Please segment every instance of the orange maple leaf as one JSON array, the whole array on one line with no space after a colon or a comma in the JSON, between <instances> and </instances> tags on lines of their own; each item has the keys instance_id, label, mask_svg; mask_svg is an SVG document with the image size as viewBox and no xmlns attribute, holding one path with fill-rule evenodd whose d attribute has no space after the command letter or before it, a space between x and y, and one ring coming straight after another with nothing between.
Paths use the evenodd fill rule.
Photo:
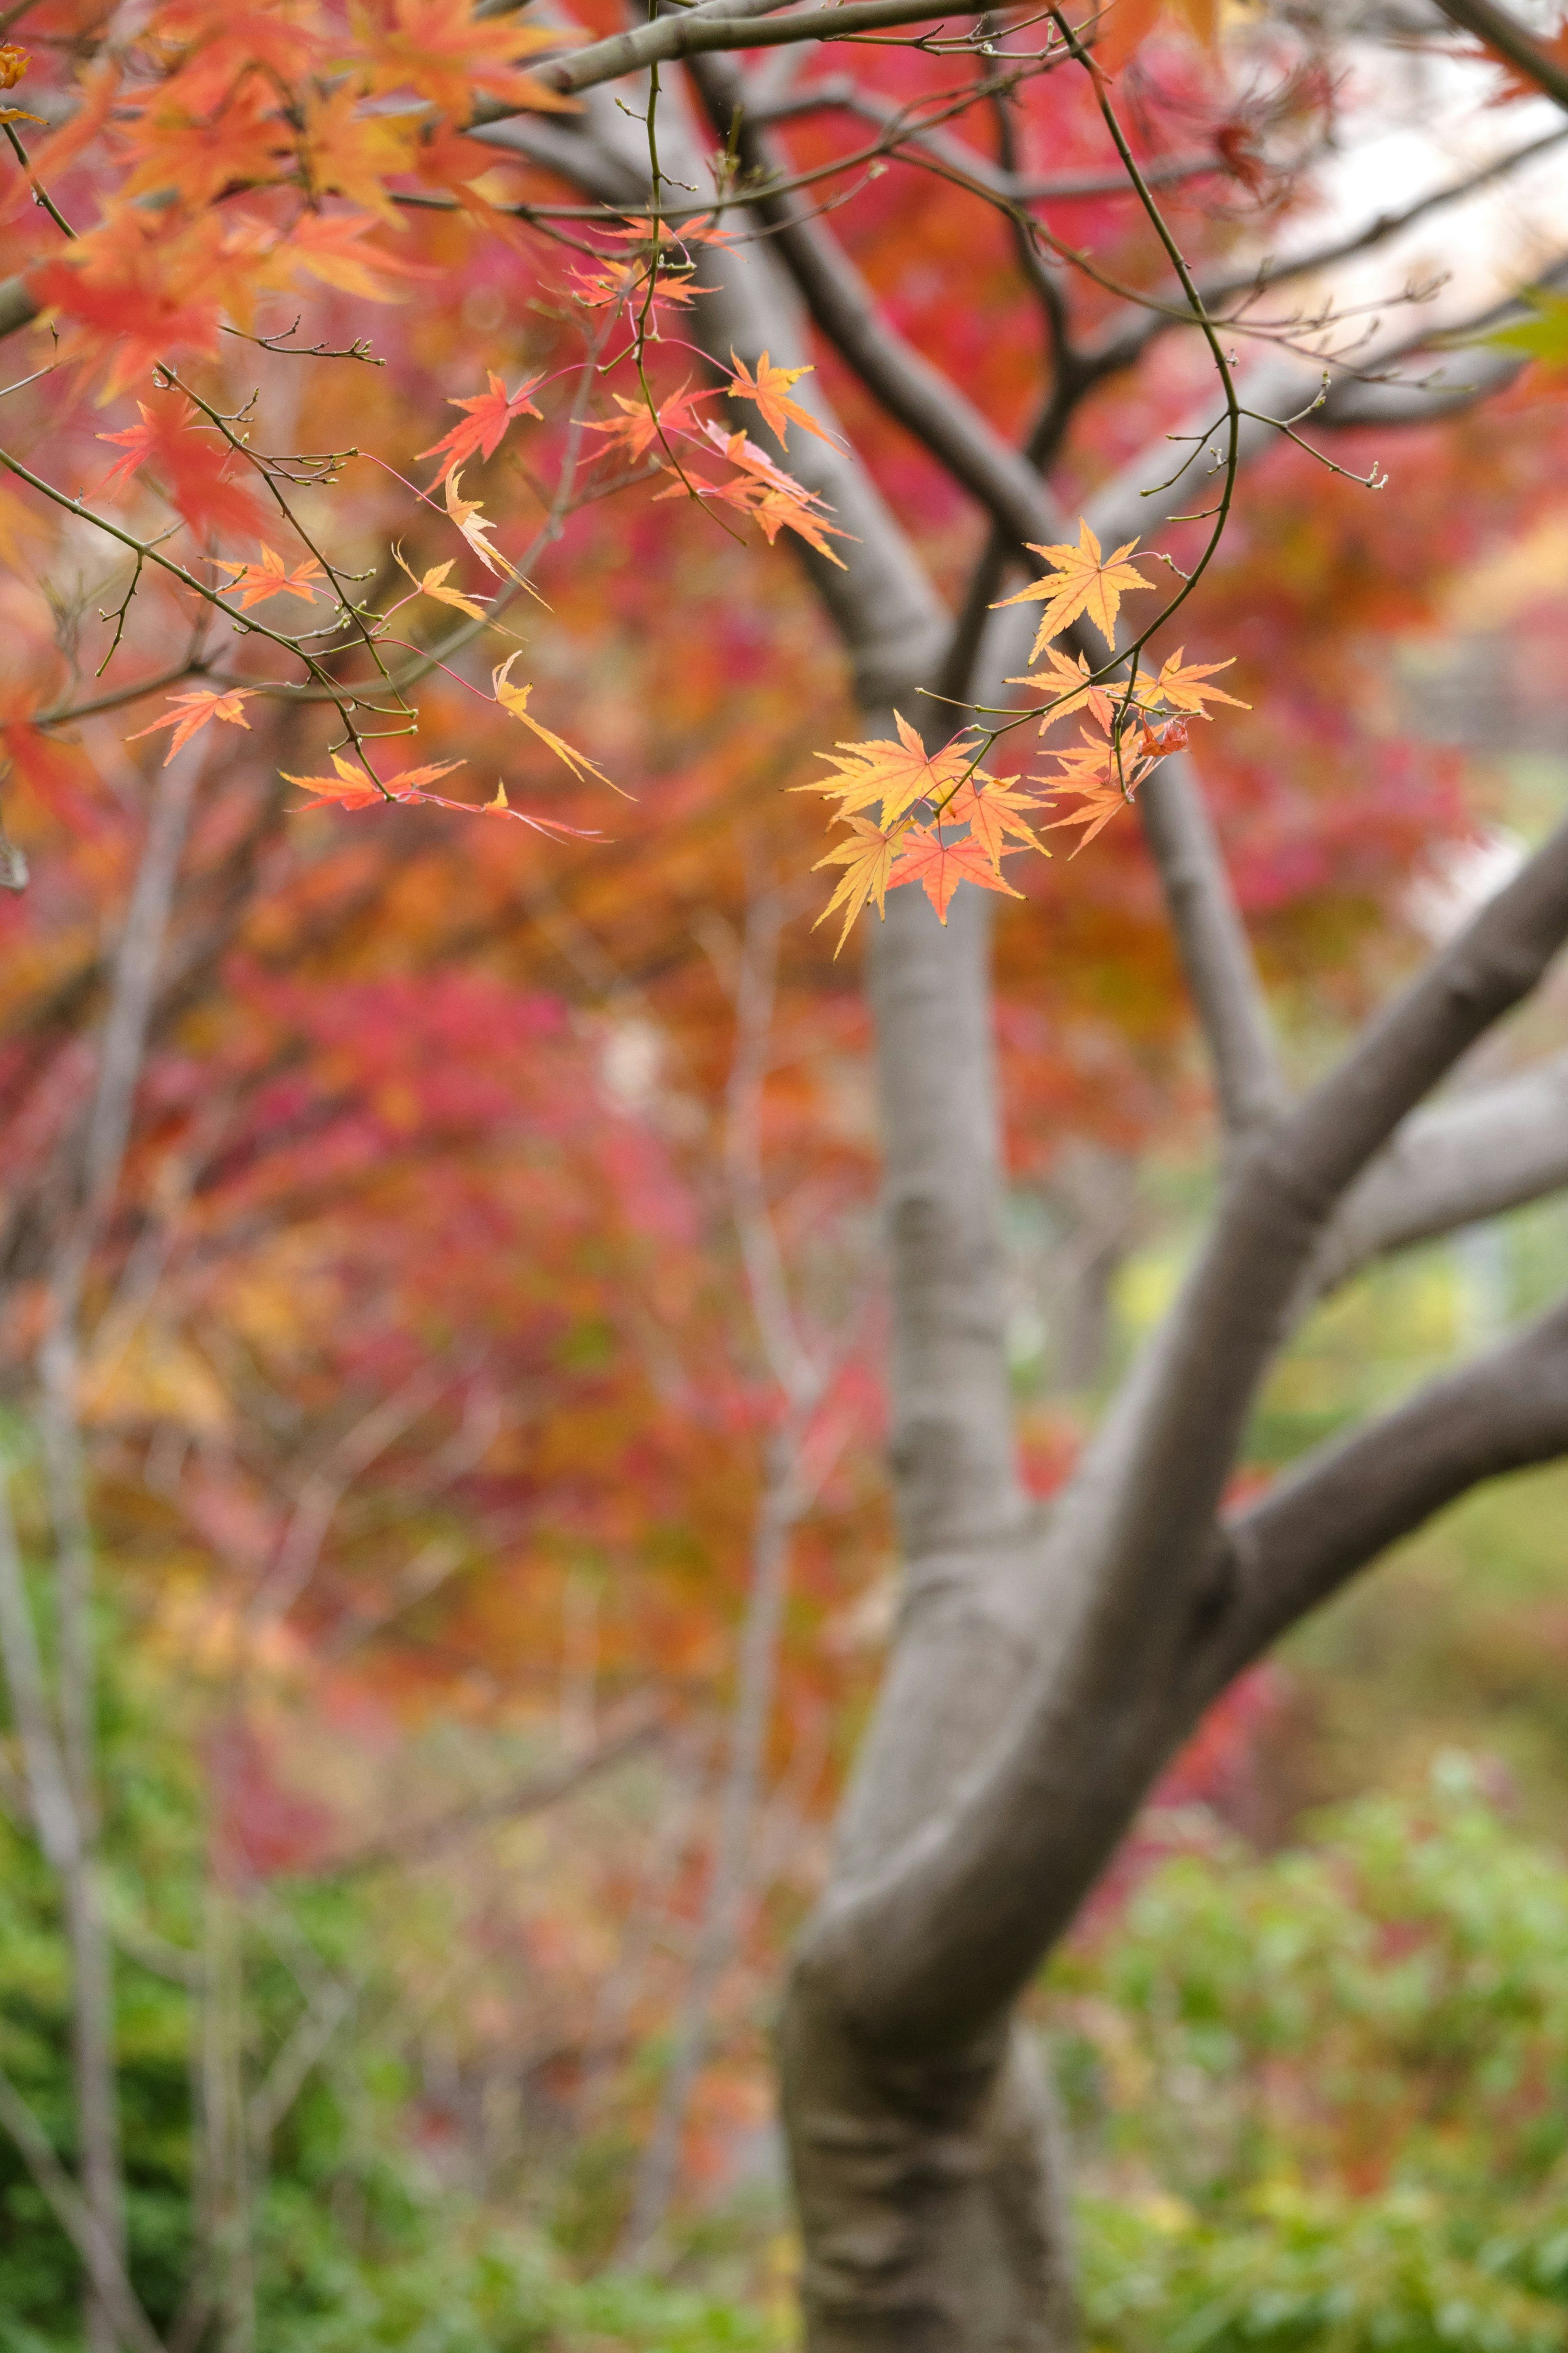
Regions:
<instances>
[{"instance_id":1,"label":"orange maple leaf","mask_svg":"<svg viewBox=\"0 0 1568 2353\"><path fill-rule=\"evenodd\" d=\"M294 813L330 803L352 811L386 801L416 802L429 797L419 788L464 763L459 759L408 769L384 780L335 752L331 755L334 776L301 776L282 771L285 780L311 793L314 798L300 806Z\"/></svg>"},{"instance_id":2,"label":"orange maple leaf","mask_svg":"<svg viewBox=\"0 0 1568 2353\"><path fill-rule=\"evenodd\" d=\"M513 395L508 395L502 378L493 371L488 371L489 391L468 397L450 399L447 404L466 412L464 418L433 446L416 454L422 458L447 453L436 480L440 482L476 454L484 460L491 457L513 420L523 414L540 419L542 414L528 396L542 379L540 375L526 379Z\"/></svg>"},{"instance_id":3,"label":"orange maple leaf","mask_svg":"<svg viewBox=\"0 0 1568 2353\"><path fill-rule=\"evenodd\" d=\"M394 559L419 592L478 619L486 618L485 608L456 589L446 585L446 576L453 567L454 559L428 569L422 575L416 574L405 558L399 545L394 545L392 552Z\"/></svg>"},{"instance_id":4,"label":"orange maple leaf","mask_svg":"<svg viewBox=\"0 0 1568 2353\"><path fill-rule=\"evenodd\" d=\"M594 762L532 717L526 709L532 683L520 687L510 684L509 674L519 655L515 652L492 672L492 684L497 702L511 716L519 720L563 762L579 780L590 777L616 791L621 792Z\"/></svg>"},{"instance_id":5,"label":"orange maple leaf","mask_svg":"<svg viewBox=\"0 0 1568 2353\"><path fill-rule=\"evenodd\" d=\"M653 409L647 401L617 393L611 396L624 414L616 419L589 421L586 428L610 436L619 444L630 462L638 462L654 444L679 432L689 432L698 421L692 414L692 403L714 396L710 390L693 392L685 385Z\"/></svg>"},{"instance_id":6,"label":"orange maple leaf","mask_svg":"<svg viewBox=\"0 0 1568 2353\"><path fill-rule=\"evenodd\" d=\"M1106 13L1094 39L1095 62L1110 76L1121 73L1165 14L1166 0L1117 0ZM1199 45L1212 53L1218 48L1219 0L1172 0L1172 13L1181 18Z\"/></svg>"},{"instance_id":7,"label":"orange maple leaf","mask_svg":"<svg viewBox=\"0 0 1568 2353\"><path fill-rule=\"evenodd\" d=\"M983 845L969 836L952 841L943 839L943 828L916 826L904 837L905 846L888 883L891 889L919 881L945 927L949 904L961 881L970 881L984 888L1016 897L1021 895L1001 875L999 866L994 868Z\"/></svg>"},{"instance_id":8,"label":"orange maple leaf","mask_svg":"<svg viewBox=\"0 0 1568 2353\"><path fill-rule=\"evenodd\" d=\"M1017 786L987 779L980 789L978 776L961 785L942 810L942 827L969 824L970 839L986 857L994 871L999 875L1001 856L1011 853L1012 846L1031 847L1048 856L1033 827L1018 812L1048 805L1041 797L1025 794Z\"/></svg>"},{"instance_id":9,"label":"orange maple leaf","mask_svg":"<svg viewBox=\"0 0 1568 2353\"><path fill-rule=\"evenodd\" d=\"M574 269L572 274L577 288L575 298L585 309L595 309L635 301L640 304L646 298L650 274L655 278L653 299L655 311L662 304L689 309L695 294L710 290L705 288L694 288L663 272L651 272L647 263L636 258L595 274Z\"/></svg>"},{"instance_id":10,"label":"orange maple leaf","mask_svg":"<svg viewBox=\"0 0 1568 2353\"><path fill-rule=\"evenodd\" d=\"M786 423L792 421L830 446L835 446L834 438L805 409L788 396L790 387L803 376L816 371L806 366L787 369L772 364L768 351L762 352L754 377L731 349L731 358L736 378L727 389L730 397L754 400L763 417L782 445L787 446Z\"/></svg>"},{"instance_id":11,"label":"orange maple leaf","mask_svg":"<svg viewBox=\"0 0 1568 2353\"><path fill-rule=\"evenodd\" d=\"M1034 581L1012 596L999 601L998 608L1040 598L1045 604L1029 660L1035 663L1044 647L1081 615L1089 618L1111 647L1122 592L1150 589L1152 586L1126 559L1137 544L1136 539L1119 547L1107 561L1097 537L1080 517L1080 536L1078 544L1030 545L1032 551L1054 567L1055 576Z\"/></svg>"},{"instance_id":12,"label":"orange maple leaf","mask_svg":"<svg viewBox=\"0 0 1568 2353\"><path fill-rule=\"evenodd\" d=\"M1040 717L1040 733L1077 710L1088 708L1100 726L1108 730L1112 721L1112 695L1105 685L1090 686L1083 683L1093 675L1090 666L1081 654L1069 658L1058 648L1050 645L1045 650L1048 667L1044 675L1037 670L1025 676L1009 679L1005 681L1044 690L1049 697Z\"/></svg>"},{"instance_id":13,"label":"orange maple leaf","mask_svg":"<svg viewBox=\"0 0 1568 2353\"><path fill-rule=\"evenodd\" d=\"M160 360L183 350L215 357L225 311L243 321L277 237L270 227L248 216L211 209L184 220L176 208L148 207L125 202L110 205L100 224L29 275L29 290L44 313L57 313L68 323L61 357L91 364L106 360L105 400L129 389Z\"/></svg>"},{"instance_id":14,"label":"orange maple leaf","mask_svg":"<svg viewBox=\"0 0 1568 2353\"><path fill-rule=\"evenodd\" d=\"M1222 691L1201 682L1233 664L1235 656L1223 662L1182 668L1184 649L1178 649L1163 664L1155 681L1155 692L1176 710L1209 716L1201 707L1206 700L1247 709L1252 707Z\"/></svg>"},{"instance_id":15,"label":"orange maple leaf","mask_svg":"<svg viewBox=\"0 0 1568 2353\"><path fill-rule=\"evenodd\" d=\"M311 583L323 576L321 565L313 557L306 556L289 573L282 557L263 542L259 563L242 564L219 559L219 567L236 575L225 594L238 596L241 611L280 594L289 594L313 602L318 592Z\"/></svg>"},{"instance_id":16,"label":"orange maple leaf","mask_svg":"<svg viewBox=\"0 0 1568 2353\"><path fill-rule=\"evenodd\" d=\"M305 211L279 242L269 275L276 283L300 269L344 293L387 303L406 299L403 290L384 283L385 277L428 278L440 275L435 269L405 260L379 247L365 247L362 240L379 225L370 215L351 212L325 214Z\"/></svg>"},{"instance_id":17,"label":"orange maple leaf","mask_svg":"<svg viewBox=\"0 0 1568 2353\"><path fill-rule=\"evenodd\" d=\"M307 187L312 195L336 194L392 223L398 219L395 205L385 185L388 175L413 170L419 127L416 119L365 112L354 90L341 86L331 91L310 90L305 99L304 125L298 144L299 163Z\"/></svg>"},{"instance_id":18,"label":"orange maple leaf","mask_svg":"<svg viewBox=\"0 0 1568 2353\"><path fill-rule=\"evenodd\" d=\"M796 791L813 791L839 799L842 817L880 802L882 827L892 827L922 800L940 809L968 778L988 786L995 781L973 766L973 749L963 735L931 754L918 733L896 711L893 714L899 740L880 739L838 744L831 754L818 754L838 773L833 777L790 788Z\"/></svg>"},{"instance_id":19,"label":"orange maple leaf","mask_svg":"<svg viewBox=\"0 0 1568 2353\"><path fill-rule=\"evenodd\" d=\"M174 730L163 764L166 767L191 737L212 720L219 720L248 730L249 723L239 708L244 701L254 698L255 690L196 690L168 697L170 707L165 715L125 739L135 742L167 726Z\"/></svg>"},{"instance_id":20,"label":"orange maple leaf","mask_svg":"<svg viewBox=\"0 0 1568 2353\"><path fill-rule=\"evenodd\" d=\"M857 919L868 902L874 901L879 916L885 918L885 892L889 884L899 849L900 836L857 816L846 819L852 829L850 836L835 843L812 870L835 863L849 867L817 919L814 930L842 904L846 906L845 921L835 951L836 960Z\"/></svg>"},{"instance_id":21,"label":"orange maple leaf","mask_svg":"<svg viewBox=\"0 0 1568 2353\"><path fill-rule=\"evenodd\" d=\"M1051 821L1046 830L1080 825L1086 828L1071 852L1073 859L1117 816L1131 804L1137 782L1131 783L1125 791L1118 781L1107 776L1095 783L1064 783L1054 788L1081 796L1081 807Z\"/></svg>"},{"instance_id":22,"label":"orange maple leaf","mask_svg":"<svg viewBox=\"0 0 1568 2353\"><path fill-rule=\"evenodd\" d=\"M577 111L579 103L518 69L515 61L526 55L568 45L573 35L501 19L478 19L467 0L375 0L375 5L353 6L349 16L360 52L370 90L381 92L414 89L442 113L464 121L471 112L474 88L521 107L544 111Z\"/></svg>"},{"instance_id":23,"label":"orange maple leaf","mask_svg":"<svg viewBox=\"0 0 1568 2353\"><path fill-rule=\"evenodd\" d=\"M291 174L295 159L294 135L284 119L277 92L257 74L243 78L214 110L193 111L179 101L176 84L167 84L137 106L124 139L134 164L121 191L130 198L174 194L192 208L205 207L227 190L242 185L270 185Z\"/></svg>"},{"instance_id":24,"label":"orange maple leaf","mask_svg":"<svg viewBox=\"0 0 1568 2353\"><path fill-rule=\"evenodd\" d=\"M727 433L715 419L705 420L703 433L740 471L740 479L721 485L704 484L707 493L734 506L758 522L771 546L782 527L794 531L827 559L844 569L842 559L826 544L826 535L851 536L827 521L822 501L799 483L741 431ZM685 485L677 484L659 497L681 496Z\"/></svg>"}]
</instances>

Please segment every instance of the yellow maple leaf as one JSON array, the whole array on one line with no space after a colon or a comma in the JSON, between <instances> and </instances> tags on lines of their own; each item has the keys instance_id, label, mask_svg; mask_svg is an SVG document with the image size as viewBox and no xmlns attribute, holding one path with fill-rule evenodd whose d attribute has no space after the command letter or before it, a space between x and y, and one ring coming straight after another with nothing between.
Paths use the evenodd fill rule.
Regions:
<instances>
[{"instance_id":1,"label":"yellow maple leaf","mask_svg":"<svg viewBox=\"0 0 1568 2353\"><path fill-rule=\"evenodd\" d=\"M1045 646L1081 615L1090 620L1112 649L1121 594L1152 587L1127 559L1138 541L1126 542L1106 560L1098 539L1082 518L1078 544L1031 545L1031 551L1054 567L1054 576L1035 581L1011 597L1001 600L996 608L1041 598L1046 602L1029 659L1033 665Z\"/></svg>"},{"instance_id":2,"label":"yellow maple leaf","mask_svg":"<svg viewBox=\"0 0 1568 2353\"><path fill-rule=\"evenodd\" d=\"M984 784L993 781L973 767L973 752L962 736L931 754L917 732L895 711L894 716L899 740L879 739L837 745L834 753L818 754L838 772L834 777L791 788L796 791L815 791L840 801L840 814L847 817L880 801L882 826L890 828L922 800L939 809L972 774Z\"/></svg>"},{"instance_id":3,"label":"yellow maple leaf","mask_svg":"<svg viewBox=\"0 0 1568 2353\"><path fill-rule=\"evenodd\" d=\"M392 547L394 560L414 584L417 591L478 619L486 618L485 608L456 589L446 585L446 576L453 567L454 559L428 569L422 575L416 574L405 559L400 544Z\"/></svg>"},{"instance_id":4,"label":"yellow maple leaf","mask_svg":"<svg viewBox=\"0 0 1568 2353\"><path fill-rule=\"evenodd\" d=\"M389 175L412 170L420 125L415 117L363 112L357 93L348 86L306 93L303 132L298 145L301 172L312 195L335 193L402 229L404 223L385 183Z\"/></svg>"},{"instance_id":5,"label":"yellow maple leaf","mask_svg":"<svg viewBox=\"0 0 1568 2353\"><path fill-rule=\"evenodd\" d=\"M461 474L448 474L443 489L447 514L484 567L494 575L506 577L521 586L530 586L500 553L489 544L487 537L498 525L483 518L481 502L464 501L460 495Z\"/></svg>"},{"instance_id":6,"label":"yellow maple leaf","mask_svg":"<svg viewBox=\"0 0 1568 2353\"><path fill-rule=\"evenodd\" d=\"M1043 674L1037 670L1026 675L1009 679L1005 681L1045 690L1049 698L1041 714L1041 733L1075 711L1088 707L1098 723L1109 731L1113 709L1111 694L1107 687L1084 684L1093 674L1090 666L1081 654L1069 658L1055 646L1046 648L1047 669Z\"/></svg>"},{"instance_id":7,"label":"yellow maple leaf","mask_svg":"<svg viewBox=\"0 0 1568 2353\"><path fill-rule=\"evenodd\" d=\"M1223 662L1182 668L1184 648L1177 649L1163 664L1155 682L1155 691L1174 709L1207 717L1202 707L1204 701L1213 701L1248 710L1251 706L1218 689L1201 682L1234 664L1235 656Z\"/></svg>"},{"instance_id":8,"label":"yellow maple leaf","mask_svg":"<svg viewBox=\"0 0 1568 2353\"><path fill-rule=\"evenodd\" d=\"M875 901L879 914L885 919L885 898L899 850L899 837L864 818L851 816L847 820L852 829L851 836L836 843L815 865L813 871L830 864L845 864L848 869L812 928L816 928L842 904L846 906L845 921L835 951L836 960L859 913L869 901Z\"/></svg>"},{"instance_id":9,"label":"yellow maple leaf","mask_svg":"<svg viewBox=\"0 0 1568 2353\"><path fill-rule=\"evenodd\" d=\"M531 715L526 705L532 690L531 683L519 687L509 683L509 674L519 655L515 652L492 672L492 684L497 702L511 716L519 720L561 760L579 780L589 777L630 798L605 775L598 765Z\"/></svg>"}]
</instances>

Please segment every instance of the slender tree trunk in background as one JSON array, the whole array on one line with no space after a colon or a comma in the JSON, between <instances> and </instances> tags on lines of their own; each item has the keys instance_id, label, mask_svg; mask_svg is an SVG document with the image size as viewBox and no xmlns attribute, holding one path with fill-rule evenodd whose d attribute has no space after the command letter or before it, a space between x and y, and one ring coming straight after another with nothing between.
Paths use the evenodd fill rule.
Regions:
<instances>
[{"instance_id":1,"label":"slender tree trunk in background","mask_svg":"<svg viewBox=\"0 0 1568 2353\"><path fill-rule=\"evenodd\" d=\"M679 2015L654 2122L639 2168L631 2212L618 2253L626 2263L646 2262L660 2242L679 2178L681 2148L693 2091L710 2046L715 1996L735 1954L745 1896L775 1675L778 1639L786 1590L791 1535L796 1516L795 1448L780 1447L758 1505L746 1614L742 1632L737 1689L712 1864L692 1965Z\"/></svg>"}]
</instances>

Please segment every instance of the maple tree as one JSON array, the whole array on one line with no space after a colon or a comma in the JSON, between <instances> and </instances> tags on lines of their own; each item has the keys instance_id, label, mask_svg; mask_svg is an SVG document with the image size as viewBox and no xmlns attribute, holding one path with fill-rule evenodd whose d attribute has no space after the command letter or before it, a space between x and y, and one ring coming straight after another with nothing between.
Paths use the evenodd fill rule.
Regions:
<instances>
[{"instance_id":1,"label":"maple tree","mask_svg":"<svg viewBox=\"0 0 1568 2353\"><path fill-rule=\"evenodd\" d=\"M1213 766L1252 913L1365 930L1426 838L1460 828L1441 781L1319 790L1309 836L1345 869L1312 892L1263 871L1290 863L1290 818L1251 817L1226 760L1310 767L1344 703L1303 659L1265 702L1258 607L1289 593L1263 559L1227 575L1225 531L1243 459L1366 419L1420 425L1506 382L1526 345L1491 349L1443 387L1417 331L1371 357L1315 312L1257 314L1302 262L1261 270L1245 238L1289 202L1331 95L1315 54L1265 26L1253 99L1146 14L929 26L905 0L570 27L432 5L236 15L190 0L108 26L52 0L8 55L9 213L24 266L0 304L38 360L8 392L5 521L56 597L19 589L21 657L5 711L32 893L15 909L15 1365L36 1366L40 1461L23 1466L28 1545L53 1550L58 1704L32 1705L19 1574L5 1584L12 1714L36 1814L71 1916L79 2203L51 2187L89 2280L94 2347L140 2342L107 2046L107 1928L97 1901L89 1514L155 1560L174 1529L205 1562L190 1654L212 1675L215 1988L238 1891L313 1833L268 1798L244 1685L315 1660L323 1709L340 1694L326 1655L437 1593L455 1488L468 1552L518 1546L503 1590L447 1595L430 1656L389 1638L380 1665L419 1684L545 1653L604 1556L663 1524L709 1564L745 1623L690 1981L644 2138L629 2252L657 2245L716 1989L745 1941L745 1873L782 1675L791 1724L837 1716L857 1672L834 1654L834 1595L884 1539L869 1505L847 1532L810 1525L847 1430L873 1420L862 1338L798 1303L854 1296L847 1231L868 1187L865 1137L834 1125L832 1073L791 1078L766 1066L791 1032L799 1056L858 1043L858 1015L822 955L776 998L790 881L818 859L781 786L835 802L837 940L872 905L874 996L893 1233L892 1464L911 1567L904 1631L786 2013L785 2073L817 2345L1054 2343L1066 2333L1052 2162L1011 1997L1194 1712L1290 1612L1467 1481L1557 1449L1555 1328L1222 1518L1247 1398L1331 1245L1334 1271L1563 1178L1558 1161L1496 1141L1436 1204L1387 1165L1347 1226L1320 1237L1337 1198L1483 1021L1528 986L1561 935L1552 848L1405 1016L1408 1065L1353 1049L1342 1093L1287 1106L1237 914L1184 757L1187 723L1224 702ZM1045 1553L1012 1457L996 1206L984 906L1024 894L1001 940L1008 1072L1050 1100L1118 1092L1027 1039L1043 1006L1070 1017L1141 955L1147 1001L1132 1057L1178 1054L1177 955L1213 1051L1235 1168L1205 1273L1068 1490ZM827 696L799 675L828 675L804 610L747 639L744 534L795 544L855 670L858 707L816 780ZM677 1559L634 1584L595 1674L635 1692L634 1664L658 1654L673 1686L714 1650ZM244 2150L213 2142L219 2342L244 2343L247 2289L226 2218L243 2206ZM638 1102L626 968L690 1069ZM773 88L724 53L823 40L841 80ZM1063 828L1093 849L1044 897L1004 862ZM653 934L671 902L693 920L723 985L669 970ZM950 627L932 585L977 501L991 543L973 555ZM1516 417L1519 475L1493 450L1492 513L1561 459ZM1139 377L1123 415L1089 398L1186 326L1193 361ZM912 246L938 270L952 374L931 364ZM1089 1597L1064 1663L1030 1597ZM1454 515L1400 523L1435 573L1453 561ZM1026 777L999 774L1037 727L1078 722ZM635 1067L618 1106L580 1075L626 1048ZM1309 538L1323 487L1279 491L1280 518ZM752 698L741 742L700 747L715 710ZM62 591L82 545L105 545L121 570ZM1154 184L1200 195L1179 246ZM517 910L557 943L548 990ZM710 812L743 810L743 842L716 849ZM1021 136L1051 148L1043 195L1020 160ZM1226 340L1258 345L1273 375L1250 383ZM374 1466L375 1506L357 1526L343 1501ZM582 991L576 1029L560 1009L563 960ZM1249 1569L1274 1546L1286 1569L1265 1594Z\"/></svg>"}]
</instances>

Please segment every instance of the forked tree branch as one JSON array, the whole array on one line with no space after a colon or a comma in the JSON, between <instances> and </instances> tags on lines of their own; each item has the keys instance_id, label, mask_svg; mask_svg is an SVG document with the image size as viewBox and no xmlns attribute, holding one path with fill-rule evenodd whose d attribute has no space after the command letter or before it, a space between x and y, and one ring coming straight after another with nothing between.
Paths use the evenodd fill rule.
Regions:
<instances>
[{"instance_id":1,"label":"forked tree branch","mask_svg":"<svg viewBox=\"0 0 1568 2353\"><path fill-rule=\"evenodd\" d=\"M1007 2004L1077 1907L1170 1744L1176 1684L1213 1562L1215 1518L1257 1388L1283 1330L1292 1293L1335 1204L1402 1120L1478 1037L1534 987L1568 933L1568 824L1369 1028L1335 1071L1240 1153L1211 1239L1115 1418L1116 1474L1064 1501L1058 1533L1040 1573L1077 1621L1024 1696L986 1765L875 1879L835 1893L809 1933L802 1959L807 1980L865 2023L885 2047L932 2051L961 2046Z\"/></svg>"}]
</instances>

